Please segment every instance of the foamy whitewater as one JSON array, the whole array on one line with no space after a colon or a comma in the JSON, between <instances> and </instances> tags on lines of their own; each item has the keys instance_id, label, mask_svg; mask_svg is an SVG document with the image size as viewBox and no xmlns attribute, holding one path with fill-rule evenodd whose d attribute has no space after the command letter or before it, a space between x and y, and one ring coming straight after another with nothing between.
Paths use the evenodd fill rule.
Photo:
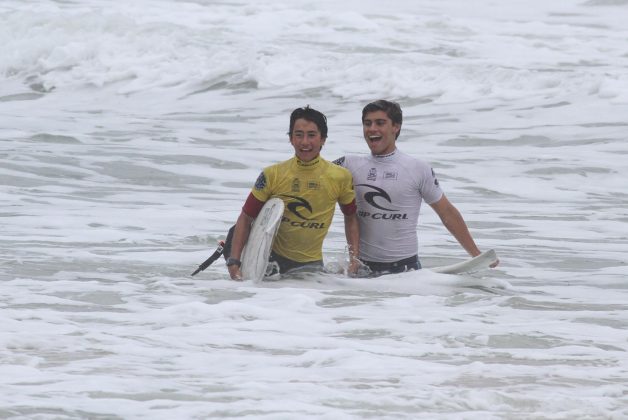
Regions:
<instances>
[{"instance_id":1,"label":"foamy whitewater","mask_svg":"<svg viewBox=\"0 0 628 420\"><path fill-rule=\"evenodd\" d=\"M215 418L286 419L626 419L628 411L628 0L489 0L309 1L43 0L3 0L0 7L0 419L192 419ZM330 134L322 155L331 160L348 153L367 153L360 122L362 106L378 98L397 100L405 112L399 148L432 164L448 197L461 210L481 250L495 248L502 262L497 269L462 275L435 274L429 267L462 261L467 256L428 206L424 206L417 231L424 270L370 280L321 274L262 283L230 281L222 259L194 278L189 274L210 255L233 223L261 168L293 156L286 134L290 110L308 104L328 114ZM326 262L342 262L346 256L342 218L339 210L324 246Z\"/></svg>"}]
</instances>

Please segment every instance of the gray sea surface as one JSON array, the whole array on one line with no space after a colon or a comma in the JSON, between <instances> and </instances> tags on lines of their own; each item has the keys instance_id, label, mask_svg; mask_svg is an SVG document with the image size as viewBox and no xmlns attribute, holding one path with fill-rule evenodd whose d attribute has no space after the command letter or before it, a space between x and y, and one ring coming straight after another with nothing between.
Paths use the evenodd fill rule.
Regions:
<instances>
[{"instance_id":1,"label":"gray sea surface","mask_svg":"<svg viewBox=\"0 0 628 420\"><path fill-rule=\"evenodd\" d=\"M628 42L628 4L623 1L490 2L400 1L385 9L378 2L232 1L143 0L124 5L101 1L7 0L0 5L0 357L0 419L250 418L255 419L622 419L628 417L628 163ZM428 205L423 208L417 231L424 270L372 279L352 279L343 275L313 274L260 283L231 281L222 261L193 278L189 274L210 255L235 220L260 170L294 154L286 135L290 110L308 104L328 115L330 133L322 155L330 160L349 153L366 153L360 120L362 106L378 97L396 100L403 106L404 120L398 148L431 163L446 194L463 214L479 247L497 250L501 263L496 269L461 275L436 274L428 269L468 258ZM325 261L341 264L346 260L343 218L338 210L324 247Z\"/></svg>"}]
</instances>

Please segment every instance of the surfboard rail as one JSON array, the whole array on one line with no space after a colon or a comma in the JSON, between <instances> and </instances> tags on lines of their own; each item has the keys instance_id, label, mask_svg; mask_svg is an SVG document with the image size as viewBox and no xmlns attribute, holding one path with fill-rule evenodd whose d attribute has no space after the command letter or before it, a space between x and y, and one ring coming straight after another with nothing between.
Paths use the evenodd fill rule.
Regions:
<instances>
[{"instance_id":1,"label":"surfboard rail","mask_svg":"<svg viewBox=\"0 0 628 420\"><path fill-rule=\"evenodd\" d=\"M250 234L241 256L241 269L243 280L252 280L257 282L262 280L265 274L273 242L281 221L284 210L284 202L279 198L273 197L266 202L259 214L252 224Z\"/></svg>"},{"instance_id":2,"label":"surfboard rail","mask_svg":"<svg viewBox=\"0 0 628 420\"><path fill-rule=\"evenodd\" d=\"M494 263L498 261L496 253L494 249L490 249L474 257L461 262L443 266L431 267L426 268L434 272L446 274L458 274L478 271L489 268Z\"/></svg>"}]
</instances>

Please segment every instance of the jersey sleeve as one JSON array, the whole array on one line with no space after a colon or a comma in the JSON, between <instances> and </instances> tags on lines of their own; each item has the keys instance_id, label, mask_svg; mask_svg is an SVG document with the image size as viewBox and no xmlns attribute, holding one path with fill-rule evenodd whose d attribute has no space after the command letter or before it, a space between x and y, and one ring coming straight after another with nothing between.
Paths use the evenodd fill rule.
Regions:
<instances>
[{"instance_id":1,"label":"jersey sleeve","mask_svg":"<svg viewBox=\"0 0 628 420\"><path fill-rule=\"evenodd\" d=\"M427 204L432 204L436 202L442 198L443 192L440 187L439 182L433 169L427 164L421 164L421 181L419 185L419 191L421 195Z\"/></svg>"},{"instance_id":2,"label":"jersey sleeve","mask_svg":"<svg viewBox=\"0 0 628 420\"><path fill-rule=\"evenodd\" d=\"M346 169L342 169L342 175L340 183L340 190L338 200L339 205L347 205L351 203L355 200L355 193L353 185L353 181L351 173Z\"/></svg>"},{"instance_id":3,"label":"jersey sleeve","mask_svg":"<svg viewBox=\"0 0 628 420\"><path fill-rule=\"evenodd\" d=\"M357 205L355 200L352 201L352 202L348 204L340 205L341 210L344 215L349 216L355 214L357 211Z\"/></svg>"},{"instance_id":4,"label":"jersey sleeve","mask_svg":"<svg viewBox=\"0 0 628 420\"><path fill-rule=\"evenodd\" d=\"M265 203L259 200L251 193L250 193L243 207L242 206L242 211L249 216L255 219L259 214L261 210Z\"/></svg>"}]
</instances>

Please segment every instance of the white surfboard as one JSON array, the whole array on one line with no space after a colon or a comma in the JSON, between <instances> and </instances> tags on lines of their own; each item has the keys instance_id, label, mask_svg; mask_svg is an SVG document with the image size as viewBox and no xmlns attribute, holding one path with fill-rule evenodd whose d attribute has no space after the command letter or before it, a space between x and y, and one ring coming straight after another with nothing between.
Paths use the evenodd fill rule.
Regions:
<instances>
[{"instance_id":1,"label":"white surfboard","mask_svg":"<svg viewBox=\"0 0 628 420\"><path fill-rule=\"evenodd\" d=\"M284 202L279 198L270 198L265 204L257 217L253 222L247 243L243 250L241 258L241 271L244 280L262 281L265 273L273 242L281 221L284 210Z\"/></svg>"},{"instance_id":2,"label":"white surfboard","mask_svg":"<svg viewBox=\"0 0 628 420\"><path fill-rule=\"evenodd\" d=\"M456 274L473 272L489 268L491 264L495 263L498 259L496 253L493 249L490 249L473 258L457 263L449 265L429 268L428 269L434 272L448 274Z\"/></svg>"}]
</instances>

